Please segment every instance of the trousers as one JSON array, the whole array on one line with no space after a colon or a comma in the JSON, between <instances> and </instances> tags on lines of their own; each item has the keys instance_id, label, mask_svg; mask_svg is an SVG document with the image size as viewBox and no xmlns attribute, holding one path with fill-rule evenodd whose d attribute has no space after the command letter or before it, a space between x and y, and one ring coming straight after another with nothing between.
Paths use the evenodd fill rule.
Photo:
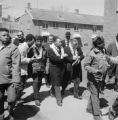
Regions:
<instances>
[{"instance_id":1,"label":"trousers","mask_svg":"<svg viewBox=\"0 0 118 120\"><path fill-rule=\"evenodd\" d=\"M12 86L11 82L10 84L1 84L0 87L0 120L3 120L2 117L4 113L4 106L5 98L4 100L5 92L6 90L7 94L7 99L9 110L11 111L13 107L14 103L16 100L16 89Z\"/></svg>"},{"instance_id":2,"label":"trousers","mask_svg":"<svg viewBox=\"0 0 118 120\"><path fill-rule=\"evenodd\" d=\"M89 81L87 86L89 91L90 91L90 97L88 102L87 111L91 113L96 116L101 115L100 106L99 96L99 92L100 86L96 81L94 82Z\"/></svg>"},{"instance_id":3,"label":"trousers","mask_svg":"<svg viewBox=\"0 0 118 120\"><path fill-rule=\"evenodd\" d=\"M34 73L33 76L33 87L34 95L34 99L37 100L39 99L39 91L41 87L42 84L43 72L36 72L38 73Z\"/></svg>"},{"instance_id":4,"label":"trousers","mask_svg":"<svg viewBox=\"0 0 118 120\"><path fill-rule=\"evenodd\" d=\"M60 90L60 86L54 86L55 94L57 102L58 101L62 101L61 91Z\"/></svg>"}]
</instances>

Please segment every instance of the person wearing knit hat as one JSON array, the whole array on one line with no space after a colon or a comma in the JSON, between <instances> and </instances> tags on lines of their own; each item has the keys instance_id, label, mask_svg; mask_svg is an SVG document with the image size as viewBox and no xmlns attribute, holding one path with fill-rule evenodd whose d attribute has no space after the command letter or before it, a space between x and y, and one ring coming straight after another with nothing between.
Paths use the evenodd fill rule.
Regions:
<instances>
[{"instance_id":1,"label":"person wearing knit hat","mask_svg":"<svg viewBox=\"0 0 118 120\"><path fill-rule=\"evenodd\" d=\"M84 64L84 67L87 72L88 86L87 86L89 91L91 92L87 108L87 112L92 113L94 118L94 120L102 120L101 115L100 107L99 102L99 92L101 85L101 84L104 79L104 75L105 75L107 70L109 66L109 65L106 59L106 54L104 52L104 47L105 45L103 37L99 37L99 35L93 42L94 48L90 50L91 51L87 53Z\"/></svg>"}]
</instances>

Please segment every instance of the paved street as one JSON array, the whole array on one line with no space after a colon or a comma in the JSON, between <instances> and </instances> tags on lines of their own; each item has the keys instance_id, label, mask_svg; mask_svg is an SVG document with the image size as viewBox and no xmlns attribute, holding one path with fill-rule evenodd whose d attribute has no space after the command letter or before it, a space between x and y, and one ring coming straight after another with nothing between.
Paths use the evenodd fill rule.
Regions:
<instances>
[{"instance_id":1,"label":"paved street","mask_svg":"<svg viewBox=\"0 0 118 120\"><path fill-rule=\"evenodd\" d=\"M82 93L83 99L81 100L76 99L72 96L72 92L71 88L73 85L74 84L69 85L66 92L66 95L63 100L63 105L64 106L60 107L57 106L55 98L50 97L49 94L49 88L46 87L45 84L42 86L40 95L41 97L41 105L40 107L36 107L33 100L32 88L31 84L32 84L31 78L30 80L28 80L27 88L24 91L22 98L24 101L24 103L18 105L15 110L15 120L93 120L93 119L92 115L86 112L87 100L89 96L89 92L85 89L85 83L87 82L83 81L81 84L80 91ZM104 92L104 99L102 95L101 96L101 101L103 109L101 109L103 113L107 113L108 109L108 105L111 105L118 94L118 93L116 93L112 90L108 90L107 88ZM108 120L108 115L107 115L103 117L103 120ZM117 120L118 118L116 119Z\"/></svg>"}]
</instances>

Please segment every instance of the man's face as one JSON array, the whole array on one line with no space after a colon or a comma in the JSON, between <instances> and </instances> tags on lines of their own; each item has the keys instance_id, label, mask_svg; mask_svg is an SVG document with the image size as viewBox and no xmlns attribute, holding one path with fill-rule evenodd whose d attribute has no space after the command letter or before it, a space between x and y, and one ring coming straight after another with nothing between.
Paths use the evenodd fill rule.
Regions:
<instances>
[{"instance_id":1,"label":"man's face","mask_svg":"<svg viewBox=\"0 0 118 120\"><path fill-rule=\"evenodd\" d=\"M75 50L78 46L78 42L77 39L73 39L72 41L72 45Z\"/></svg>"},{"instance_id":2,"label":"man's face","mask_svg":"<svg viewBox=\"0 0 118 120\"><path fill-rule=\"evenodd\" d=\"M9 33L5 31L1 31L0 34L0 41L4 44L6 44L10 42L10 38Z\"/></svg>"},{"instance_id":3,"label":"man's face","mask_svg":"<svg viewBox=\"0 0 118 120\"><path fill-rule=\"evenodd\" d=\"M37 41L36 39L35 45L39 47L42 45L42 41L38 39Z\"/></svg>"},{"instance_id":4,"label":"man's face","mask_svg":"<svg viewBox=\"0 0 118 120\"><path fill-rule=\"evenodd\" d=\"M35 40L33 38L32 41L29 41L27 42L29 47L31 47L33 45Z\"/></svg>"},{"instance_id":5,"label":"man's face","mask_svg":"<svg viewBox=\"0 0 118 120\"><path fill-rule=\"evenodd\" d=\"M49 36L49 44L52 44L53 40L53 36Z\"/></svg>"},{"instance_id":6,"label":"man's face","mask_svg":"<svg viewBox=\"0 0 118 120\"><path fill-rule=\"evenodd\" d=\"M19 39L23 39L24 37L23 33L21 32L19 32L17 36L18 36Z\"/></svg>"},{"instance_id":7,"label":"man's face","mask_svg":"<svg viewBox=\"0 0 118 120\"><path fill-rule=\"evenodd\" d=\"M66 39L69 40L70 40L70 35L66 35Z\"/></svg>"},{"instance_id":8,"label":"man's face","mask_svg":"<svg viewBox=\"0 0 118 120\"><path fill-rule=\"evenodd\" d=\"M103 49L105 48L105 43L103 43L99 45L98 44L98 48L102 50Z\"/></svg>"},{"instance_id":9,"label":"man's face","mask_svg":"<svg viewBox=\"0 0 118 120\"><path fill-rule=\"evenodd\" d=\"M59 37L55 42L55 44L57 47L61 47L62 43L62 41Z\"/></svg>"}]
</instances>

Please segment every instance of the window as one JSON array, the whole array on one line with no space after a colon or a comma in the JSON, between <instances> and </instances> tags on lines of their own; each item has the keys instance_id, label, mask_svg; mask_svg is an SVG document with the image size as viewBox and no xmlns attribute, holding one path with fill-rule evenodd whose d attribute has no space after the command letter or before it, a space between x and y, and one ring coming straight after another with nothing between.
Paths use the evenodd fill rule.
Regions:
<instances>
[{"instance_id":1,"label":"window","mask_svg":"<svg viewBox=\"0 0 118 120\"><path fill-rule=\"evenodd\" d=\"M58 23L54 22L53 24L53 28L58 28Z\"/></svg>"},{"instance_id":2,"label":"window","mask_svg":"<svg viewBox=\"0 0 118 120\"><path fill-rule=\"evenodd\" d=\"M75 25L74 28L75 31L78 31L79 30L79 26L77 25Z\"/></svg>"},{"instance_id":3,"label":"window","mask_svg":"<svg viewBox=\"0 0 118 120\"><path fill-rule=\"evenodd\" d=\"M45 29L49 28L48 27L48 23L43 23L42 27Z\"/></svg>"},{"instance_id":4,"label":"window","mask_svg":"<svg viewBox=\"0 0 118 120\"><path fill-rule=\"evenodd\" d=\"M65 26L66 29L70 29L70 24L66 23Z\"/></svg>"},{"instance_id":5,"label":"window","mask_svg":"<svg viewBox=\"0 0 118 120\"><path fill-rule=\"evenodd\" d=\"M97 28L97 26L93 26L93 32L96 32Z\"/></svg>"}]
</instances>

